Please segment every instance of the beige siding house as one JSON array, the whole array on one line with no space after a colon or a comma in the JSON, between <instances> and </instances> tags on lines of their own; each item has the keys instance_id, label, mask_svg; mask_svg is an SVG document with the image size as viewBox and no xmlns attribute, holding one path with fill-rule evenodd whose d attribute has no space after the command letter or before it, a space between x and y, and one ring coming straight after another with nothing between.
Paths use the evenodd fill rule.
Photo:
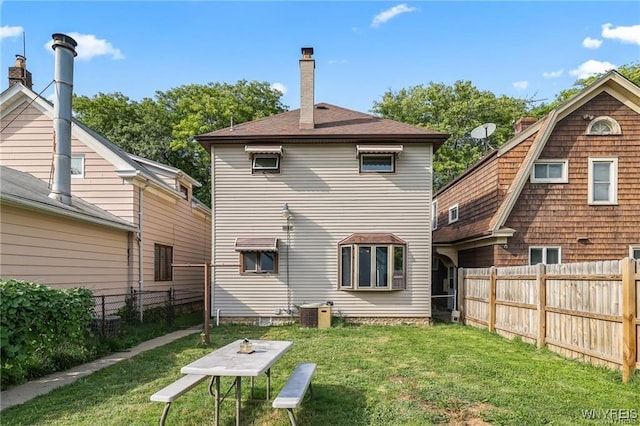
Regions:
<instances>
[{"instance_id":1,"label":"beige siding house","mask_svg":"<svg viewBox=\"0 0 640 426\"><path fill-rule=\"evenodd\" d=\"M136 228L131 224L75 196L70 207L48 197L50 189L45 182L27 173L0 166L0 207L1 211L0 232L2 238L0 246L1 276L35 282L59 288L83 287L92 290L94 294L127 293L132 267L127 255Z\"/></svg>"},{"instance_id":2,"label":"beige siding house","mask_svg":"<svg viewBox=\"0 0 640 426\"><path fill-rule=\"evenodd\" d=\"M203 271L199 268L171 268L172 263L203 264L211 257L211 210L192 196L192 188L200 184L178 169L129 154L75 120L71 122L71 193L74 200L108 213L129 226L116 231L100 227L101 236L88 229L86 224L77 225L67 217L60 223L62 219L39 215L31 221L17 220L23 213L2 205L2 256L0 263L2 277L25 279L51 284L83 283L102 292L121 293L131 290L167 290L203 292ZM2 128L0 150L0 164L6 168L26 173L37 178L50 188L53 172L54 136L53 105L22 84L14 84L0 95ZM61 248L56 255L61 261L54 274L47 274L50 257L48 246ZM87 270L80 268L83 263L70 261L81 259L78 252L88 254L95 251L96 259L86 259ZM99 253L104 253L105 268L98 272L90 264L101 260ZM22 262L16 260L21 250L30 250L31 260ZM40 264L37 274L29 262ZM90 250L83 245L92 243Z\"/></svg>"},{"instance_id":3,"label":"beige siding house","mask_svg":"<svg viewBox=\"0 0 640 426\"><path fill-rule=\"evenodd\" d=\"M333 315L340 315L351 321L429 323L431 315L430 271L431 267L431 192L433 151L445 141L448 135L384 119L324 103L314 104L313 84L315 63L310 48L301 60L301 108L195 137L212 155L213 250L212 255L212 310L223 320L286 320L301 304L333 302Z\"/></svg>"}]
</instances>

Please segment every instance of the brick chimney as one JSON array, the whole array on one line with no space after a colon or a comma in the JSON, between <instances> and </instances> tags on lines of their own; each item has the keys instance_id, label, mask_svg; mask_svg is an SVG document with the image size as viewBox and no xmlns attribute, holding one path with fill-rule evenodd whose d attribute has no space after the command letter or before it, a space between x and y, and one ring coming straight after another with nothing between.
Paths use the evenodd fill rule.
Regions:
<instances>
[{"instance_id":1,"label":"brick chimney","mask_svg":"<svg viewBox=\"0 0 640 426\"><path fill-rule=\"evenodd\" d=\"M32 89L32 74L26 68L26 57L20 55L16 55L16 61L15 66L8 68L9 87L10 87L16 84L21 83L27 88Z\"/></svg>"},{"instance_id":2,"label":"brick chimney","mask_svg":"<svg viewBox=\"0 0 640 426\"><path fill-rule=\"evenodd\" d=\"M538 121L538 119L534 117L522 117L516 121L514 126L515 130L516 135L517 134L523 131L530 126Z\"/></svg>"},{"instance_id":3,"label":"brick chimney","mask_svg":"<svg viewBox=\"0 0 640 426\"><path fill-rule=\"evenodd\" d=\"M300 103L300 112L299 129L312 129L315 127L314 114L314 77L315 61L312 57L314 50L310 47L304 47L301 49L302 53L302 57L299 62L301 71L300 90L300 94L301 98Z\"/></svg>"}]
</instances>

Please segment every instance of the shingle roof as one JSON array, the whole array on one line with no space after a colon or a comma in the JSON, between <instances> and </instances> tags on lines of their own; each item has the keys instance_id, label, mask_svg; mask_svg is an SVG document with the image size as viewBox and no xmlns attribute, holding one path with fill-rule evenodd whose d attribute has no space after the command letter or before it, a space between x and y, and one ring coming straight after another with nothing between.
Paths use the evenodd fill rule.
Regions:
<instances>
[{"instance_id":1,"label":"shingle roof","mask_svg":"<svg viewBox=\"0 0 640 426\"><path fill-rule=\"evenodd\" d=\"M196 140L205 146L214 143L243 143L249 140L255 141L282 140L301 142L312 140L321 140L325 142L351 140L378 140L382 141L397 140L420 143L428 142L434 144L436 149L451 135L432 130L371 115L325 103L319 103L314 106L315 128L311 129L300 129L299 122L300 113L299 109L240 124L227 128L196 136Z\"/></svg>"},{"instance_id":2,"label":"shingle roof","mask_svg":"<svg viewBox=\"0 0 640 426\"><path fill-rule=\"evenodd\" d=\"M67 205L57 200L48 197L50 190L46 183L33 175L0 165L0 200L25 207L69 217L89 222L96 223L111 227L128 230L137 230L132 224L123 220L109 212L73 195L71 205Z\"/></svg>"}]
</instances>

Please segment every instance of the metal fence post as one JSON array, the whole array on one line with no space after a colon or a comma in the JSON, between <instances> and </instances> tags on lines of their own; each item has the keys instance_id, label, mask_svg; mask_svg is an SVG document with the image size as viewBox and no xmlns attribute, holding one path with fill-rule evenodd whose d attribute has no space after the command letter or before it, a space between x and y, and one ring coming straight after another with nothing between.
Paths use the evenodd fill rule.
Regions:
<instances>
[{"instance_id":1,"label":"metal fence post","mask_svg":"<svg viewBox=\"0 0 640 426\"><path fill-rule=\"evenodd\" d=\"M173 324L174 316L174 300L175 290L171 287L167 292L168 301L167 306L167 324L170 328Z\"/></svg>"},{"instance_id":2,"label":"metal fence post","mask_svg":"<svg viewBox=\"0 0 640 426\"><path fill-rule=\"evenodd\" d=\"M106 316L105 299L105 295L101 295L101 325L102 337L106 336Z\"/></svg>"}]
</instances>

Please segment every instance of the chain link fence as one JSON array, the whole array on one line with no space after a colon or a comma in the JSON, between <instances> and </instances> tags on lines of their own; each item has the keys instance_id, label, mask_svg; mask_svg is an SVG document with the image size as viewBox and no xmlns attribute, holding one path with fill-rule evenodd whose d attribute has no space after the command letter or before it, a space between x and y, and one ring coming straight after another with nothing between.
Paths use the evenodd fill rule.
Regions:
<instances>
[{"instance_id":1,"label":"chain link fence","mask_svg":"<svg viewBox=\"0 0 640 426\"><path fill-rule=\"evenodd\" d=\"M149 324L164 324L168 327L172 326L176 315L191 313L203 309L204 303L204 292L171 289L164 291L138 291L133 289L128 294L94 295L94 305L92 316L91 328L96 338L106 338L118 336L124 328L134 328L138 325Z\"/></svg>"}]
</instances>

